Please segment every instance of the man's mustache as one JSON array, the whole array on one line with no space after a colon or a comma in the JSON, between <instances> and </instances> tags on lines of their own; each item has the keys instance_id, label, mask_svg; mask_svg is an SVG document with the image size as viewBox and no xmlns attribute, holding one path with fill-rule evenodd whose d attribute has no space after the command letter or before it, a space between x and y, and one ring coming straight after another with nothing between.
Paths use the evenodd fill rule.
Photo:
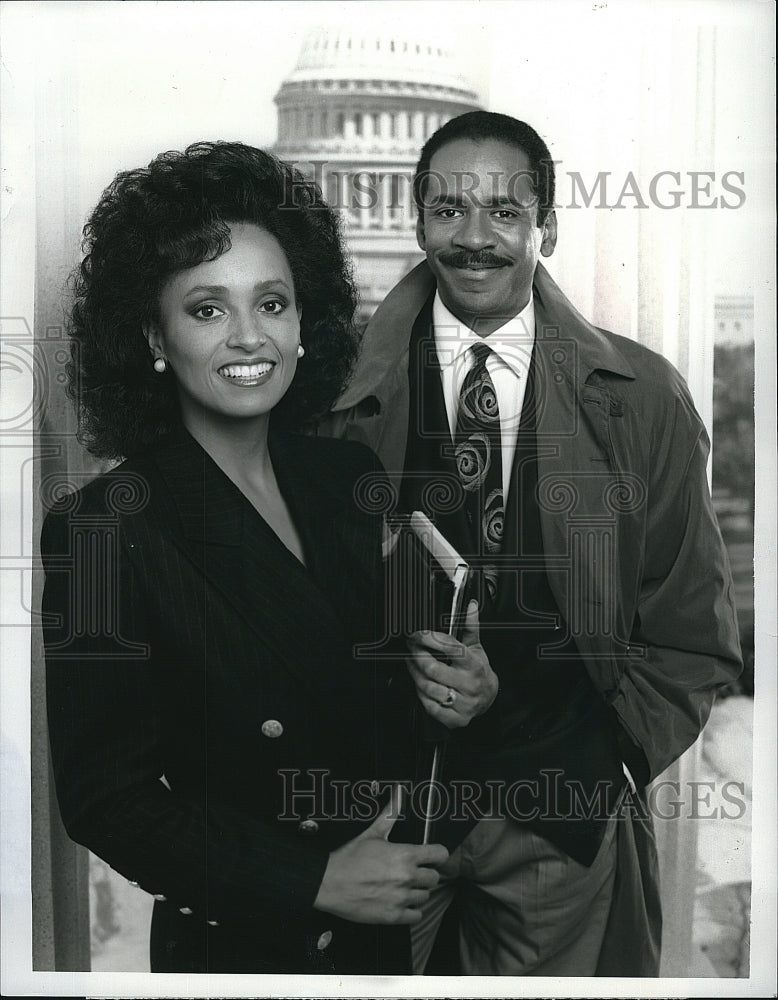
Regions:
<instances>
[{"instance_id":1,"label":"man's mustache","mask_svg":"<svg viewBox=\"0 0 778 1000\"><path fill-rule=\"evenodd\" d=\"M513 262L509 259L486 251L474 252L458 251L456 252L441 254L438 259L444 264L455 267L480 266L511 266Z\"/></svg>"}]
</instances>

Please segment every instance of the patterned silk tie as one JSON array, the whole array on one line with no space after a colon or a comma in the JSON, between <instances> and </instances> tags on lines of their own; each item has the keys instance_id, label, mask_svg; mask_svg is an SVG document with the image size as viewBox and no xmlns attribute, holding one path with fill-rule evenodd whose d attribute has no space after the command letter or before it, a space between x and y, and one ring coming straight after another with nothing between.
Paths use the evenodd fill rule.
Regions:
<instances>
[{"instance_id":1,"label":"patterned silk tie","mask_svg":"<svg viewBox=\"0 0 778 1000\"><path fill-rule=\"evenodd\" d=\"M494 601L497 587L497 569L488 565L488 556L499 554L503 537L504 505L502 479L502 452L498 401L493 383L485 364L492 350L484 344L475 344L471 349L475 357L475 362L464 378L461 389L454 442L458 472L465 494L464 507L467 519L477 540L477 553L487 564L482 564L482 575L487 595Z\"/></svg>"}]
</instances>

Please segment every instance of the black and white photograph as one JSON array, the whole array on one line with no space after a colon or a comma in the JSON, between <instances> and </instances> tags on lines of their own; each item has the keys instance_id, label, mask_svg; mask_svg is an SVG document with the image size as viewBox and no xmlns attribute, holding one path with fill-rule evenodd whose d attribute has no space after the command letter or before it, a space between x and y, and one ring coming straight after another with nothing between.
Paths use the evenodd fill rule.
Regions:
<instances>
[{"instance_id":1,"label":"black and white photograph","mask_svg":"<svg viewBox=\"0 0 778 1000\"><path fill-rule=\"evenodd\" d=\"M758 0L299 0L169 0L0 2L0 484L0 766L0 975L3 995L123 997L560 997L755 997L776 995L776 632L776 391L775 6Z\"/></svg>"}]
</instances>

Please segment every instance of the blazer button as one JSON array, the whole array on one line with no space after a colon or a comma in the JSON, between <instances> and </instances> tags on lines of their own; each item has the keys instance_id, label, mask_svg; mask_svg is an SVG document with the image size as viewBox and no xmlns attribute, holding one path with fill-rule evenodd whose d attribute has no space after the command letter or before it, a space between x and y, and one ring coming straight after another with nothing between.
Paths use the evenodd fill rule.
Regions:
<instances>
[{"instance_id":1,"label":"blazer button","mask_svg":"<svg viewBox=\"0 0 778 1000\"><path fill-rule=\"evenodd\" d=\"M298 826L299 831L306 834L313 834L319 831L319 823L312 819L305 819L300 822Z\"/></svg>"},{"instance_id":2,"label":"blazer button","mask_svg":"<svg viewBox=\"0 0 778 1000\"><path fill-rule=\"evenodd\" d=\"M281 723L274 719L264 721L261 727L261 731L263 735L269 738L277 738L281 736L283 732L283 727Z\"/></svg>"},{"instance_id":3,"label":"blazer button","mask_svg":"<svg viewBox=\"0 0 778 1000\"><path fill-rule=\"evenodd\" d=\"M321 935L318 939L316 946L318 950L322 951L326 949L332 941L333 935L332 931L328 930L321 934Z\"/></svg>"},{"instance_id":4,"label":"blazer button","mask_svg":"<svg viewBox=\"0 0 778 1000\"><path fill-rule=\"evenodd\" d=\"M128 884L132 887L135 888L139 888L139 882L132 880L128 880Z\"/></svg>"},{"instance_id":5,"label":"blazer button","mask_svg":"<svg viewBox=\"0 0 778 1000\"><path fill-rule=\"evenodd\" d=\"M214 927L218 927L219 926L219 922L215 920L208 920L207 923L210 926Z\"/></svg>"},{"instance_id":6,"label":"blazer button","mask_svg":"<svg viewBox=\"0 0 778 1000\"><path fill-rule=\"evenodd\" d=\"M179 908L179 912L184 915L190 915L194 912L193 911L192 909L186 906Z\"/></svg>"},{"instance_id":7,"label":"blazer button","mask_svg":"<svg viewBox=\"0 0 778 1000\"><path fill-rule=\"evenodd\" d=\"M156 901L162 902L166 902L167 901L167 897L163 894L154 894L153 897Z\"/></svg>"}]
</instances>

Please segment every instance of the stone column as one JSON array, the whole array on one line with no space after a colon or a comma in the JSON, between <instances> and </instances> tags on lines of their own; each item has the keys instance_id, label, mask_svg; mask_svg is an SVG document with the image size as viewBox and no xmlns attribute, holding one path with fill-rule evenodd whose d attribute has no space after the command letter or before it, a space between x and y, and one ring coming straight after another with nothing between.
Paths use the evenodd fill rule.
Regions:
<instances>
[{"instance_id":1,"label":"stone column","mask_svg":"<svg viewBox=\"0 0 778 1000\"><path fill-rule=\"evenodd\" d=\"M637 213L641 266L638 276L638 339L664 354L687 380L697 408L710 433L712 421L714 322L714 302L710 255L708 251L710 213L690 209L688 195L679 209L663 210L652 206ZM639 145L644 154L641 174L645 179L671 167L661 160L663 148L688 148L697 170L711 169L713 162L715 108L715 27L677 27L662 45L667 59L658 60L656 51L646 46L642 84L652 106L645 109L646 128ZM696 885L697 825L690 820L657 824L661 887L664 912L661 975L671 977L688 975ZM704 736L661 777L679 783L683 799L692 794L690 783L697 777ZM665 67L673 67L669 79Z\"/></svg>"},{"instance_id":2,"label":"stone column","mask_svg":"<svg viewBox=\"0 0 778 1000\"><path fill-rule=\"evenodd\" d=\"M405 204L404 213L404 217L406 221L406 227L410 229L415 228L417 220L417 210L413 193L413 169L410 169L404 200Z\"/></svg>"},{"instance_id":3,"label":"stone column","mask_svg":"<svg viewBox=\"0 0 778 1000\"><path fill-rule=\"evenodd\" d=\"M363 136L366 142L372 140L374 135L374 124L373 115L369 112L363 113Z\"/></svg>"},{"instance_id":4,"label":"stone column","mask_svg":"<svg viewBox=\"0 0 778 1000\"><path fill-rule=\"evenodd\" d=\"M389 174L383 178L379 188L381 229L387 231L394 227L393 217L397 213L392 211L393 197L392 183L393 175Z\"/></svg>"},{"instance_id":5,"label":"stone column","mask_svg":"<svg viewBox=\"0 0 778 1000\"><path fill-rule=\"evenodd\" d=\"M371 208L371 199L376 195L370 191L359 191L357 196L359 207L358 211L359 227L362 231L366 231L371 228L371 212L376 210ZM370 187L371 182L368 176L369 171L363 170L354 172L359 175L360 188Z\"/></svg>"},{"instance_id":6,"label":"stone column","mask_svg":"<svg viewBox=\"0 0 778 1000\"><path fill-rule=\"evenodd\" d=\"M14 211L5 205L3 215L9 224L9 238L19 240L13 258L7 258L19 272L2 273L2 297L7 319L3 321L3 351L14 350L16 364L30 376L29 397L38 401L17 419L8 419L14 399L12 379L3 386L2 482L19 491L19 509L26 513L21 524L3 517L3 564L13 571L16 559L39 558L38 537L43 516L40 485L53 477L80 485L100 469L75 440L75 415L63 389L64 367L69 351L64 329L62 290L68 273L77 262L80 230L77 99L78 81L72 49L48 54L45 74L41 64L25 89L30 107L12 123L18 131L15 147L27 157L24 174L15 175L13 158L3 165ZM33 615L31 628L7 628L7 640L20 644L19 656L10 656L3 670L3 690L31 664L30 682L23 699L15 698L16 716L26 736L19 744L15 727L5 730L3 751L11 761L30 737L30 775L23 756L4 790L4 800L31 818L31 836L26 839L23 850L31 843L32 933L33 970L90 971L88 853L68 839L59 816L49 763L43 647L39 620ZM39 569L32 576L32 591L17 605L31 574L8 573L4 582L3 624L21 624L20 614L29 620L28 607L39 608L43 579ZM16 910L16 886L4 883L4 917L8 926L24 927ZM35 227L35 242L14 233L13 225L28 212ZM13 51L8 51L8 81L22 87L24 67L13 67ZM33 430L36 438L35 460L15 468L28 449L32 458ZM17 773L20 780L20 795L15 786Z\"/></svg>"},{"instance_id":7,"label":"stone column","mask_svg":"<svg viewBox=\"0 0 778 1000\"><path fill-rule=\"evenodd\" d=\"M345 221L348 226L354 225L355 217L352 205L352 199L353 195L351 179L351 175L348 169L344 169L340 175L340 196L339 203L344 214Z\"/></svg>"}]
</instances>

